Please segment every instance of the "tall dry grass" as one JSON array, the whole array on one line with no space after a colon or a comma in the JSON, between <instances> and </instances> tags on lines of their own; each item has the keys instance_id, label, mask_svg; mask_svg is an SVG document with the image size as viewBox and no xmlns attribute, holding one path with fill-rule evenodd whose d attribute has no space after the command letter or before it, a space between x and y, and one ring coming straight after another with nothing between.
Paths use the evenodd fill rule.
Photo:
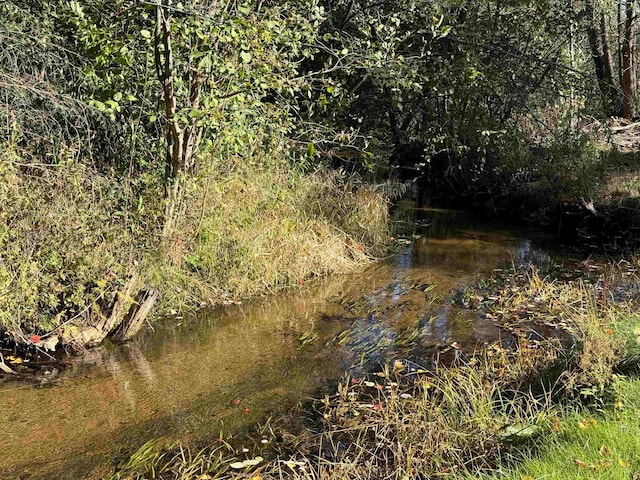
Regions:
<instances>
[{"instance_id":1,"label":"tall dry grass","mask_svg":"<svg viewBox=\"0 0 640 480\"><path fill-rule=\"evenodd\" d=\"M163 290L164 303L176 309L201 302L214 303L269 292L306 281L310 278L351 271L371 262L386 251L388 240L388 199L381 191L338 172L320 171L309 174L284 164L261 166L231 162L217 163L189 184L170 247L166 255L152 259L149 274Z\"/></svg>"},{"instance_id":2,"label":"tall dry grass","mask_svg":"<svg viewBox=\"0 0 640 480\"><path fill-rule=\"evenodd\" d=\"M151 478L174 479L229 478L267 480L287 478L304 480L473 478L492 473L505 459L512 460L516 451L526 449L562 428L559 422L563 412L591 405L601 408L616 389L615 370L627 356L629 343L638 344L637 315L633 314L636 294L621 295L618 272L603 274L594 282L558 282L531 271L501 288L491 309L494 315L529 328L534 324L552 325L565 333L552 338L532 339L515 329L517 347L507 348L495 345L474 354L458 353L452 365L431 371L422 370L410 362L395 361L382 371L361 379L348 379L339 385L336 393L319 400L301 414L315 420L294 434L274 423L260 433L269 440L268 448L242 452L225 443L207 448L186 460L182 449L160 459L156 454L152 463L163 472L156 475L141 462L118 473L113 478ZM215 458L215 466L202 459ZM525 310L529 313L524 320L521 315Z\"/></svg>"},{"instance_id":3,"label":"tall dry grass","mask_svg":"<svg viewBox=\"0 0 640 480\"><path fill-rule=\"evenodd\" d=\"M163 213L162 184L150 177L136 179L135 184L124 184L115 173L99 172L69 156L52 165L25 166L15 151L4 145L0 173L0 330L10 333L19 342L29 343L30 334L62 334L90 325L109 314L110 306L130 277L138 272L141 285L153 286L161 293L161 303L154 313L198 308L203 302L213 304L271 292L323 275L352 271L386 252L388 199L382 191L338 172L305 172L292 166L280 151L273 160L264 158L265 149L258 145L254 154L262 156L250 162L230 154L210 155L199 172L187 179L174 234L167 242L159 236Z\"/></svg>"}]
</instances>

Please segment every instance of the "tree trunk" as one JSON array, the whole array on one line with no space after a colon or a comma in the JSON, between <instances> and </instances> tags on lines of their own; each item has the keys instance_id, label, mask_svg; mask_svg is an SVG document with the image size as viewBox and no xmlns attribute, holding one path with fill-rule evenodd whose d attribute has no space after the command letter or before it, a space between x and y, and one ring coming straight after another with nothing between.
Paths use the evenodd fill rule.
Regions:
<instances>
[{"instance_id":1,"label":"tree trunk","mask_svg":"<svg viewBox=\"0 0 640 480\"><path fill-rule=\"evenodd\" d=\"M623 93L623 116L628 119L632 119L636 116L635 105L637 86L637 67L635 58L636 26L636 9L633 0L627 0L626 5L626 16L622 54L622 80L621 85Z\"/></svg>"},{"instance_id":2,"label":"tree trunk","mask_svg":"<svg viewBox=\"0 0 640 480\"><path fill-rule=\"evenodd\" d=\"M165 13L165 6L160 2L156 2L155 50L155 63L157 76L162 86L163 97L167 124L167 157L165 173L166 189L166 201L165 216L162 234L164 239L169 238L173 229L181 193L182 176L193 169L193 158L202 134L202 128L198 126L196 117L192 116L186 125L181 126L179 120L176 116L177 110L177 97L174 87L174 80L175 70L171 38L171 20L170 13ZM197 72L191 72L191 77L189 81L190 95L186 102L188 107L195 110L200 107L201 79ZM171 5L171 0L167 0L167 6Z\"/></svg>"},{"instance_id":3,"label":"tree trunk","mask_svg":"<svg viewBox=\"0 0 640 480\"><path fill-rule=\"evenodd\" d=\"M605 79L612 87L614 84L614 71L615 73L613 54L612 54L610 38L608 31L607 24L604 12L600 16L600 33L602 40L603 53L605 73Z\"/></svg>"},{"instance_id":4,"label":"tree trunk","mask_svg":"<svg viewBox=\"0 0 640 480\"><path fill-rule=\"evenodd\" d=\"M117 330L112 336L113 340L122 342L130 340L141 328L147 316L159 298L159 291L154 288L150 288L141 292L136 299L136 305L132 306L127 317L122 322Z\"/></svg>"},{"instance_id":5,"label":"tree trunk","mask_svg":"<svg viewBox=\"0 0 640 480\"><path fill-rule=\"evenodd\" d=\"M589 21L589 25L587 31L590 48L597 78L602 97L605 112L609 115L620 115L621 111L621 101L613 79L614 70L613 57L611 50L609 37L606 26L606 20L603 11L597 15L592 2L587 2L586 10Z\"/></svg>"},{"instance_id":6,"label":"tree trunk","mask_svg":"<svg viewBox=\"0 0 640 480\"><path fill-rule=\"evenodd\" d=\"M622 84L622 72L623 56L622 49L623 43L624 29L625 23L623 19L623 14L624 2L622 0L618 1L617 14L617 60L619 68L618 69L619 83Z\"/></svg>"}]
</instances>

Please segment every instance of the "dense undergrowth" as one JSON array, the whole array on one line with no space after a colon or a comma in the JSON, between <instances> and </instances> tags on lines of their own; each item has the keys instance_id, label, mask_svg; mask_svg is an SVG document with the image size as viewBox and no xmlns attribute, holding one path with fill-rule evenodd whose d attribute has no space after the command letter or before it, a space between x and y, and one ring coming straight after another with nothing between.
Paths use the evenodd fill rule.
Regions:
<instances>
[{"instance_id":1,"label":"dense undergrowth","mask_svg":"<svg viewBox=\"0 0 640 480\"><path fill-rule=\"evenodd\" d=\"M287 423L270 422L255 434L261 439L252 450L235 449L233 438L195 453L185 446L165 448L159 443L149 443L109 478L116 479L281 478L304 479L356 479L501 478L504 473L512 478L538 478L543 472L557 479L562 471L575 478L625 478L640 467L631 446L625 443L636 427L637 404L632 394L639 388L633 374L640 349L637 338L640 321L634 312L638 296L632 286L638 281L628 264L609 272L602 272L596 280L553 281L534 272L516 275L491 294L491 305L484 304L486 311L513 332L516 341L509 346L495 344L479 352L454 351L453 360L433 370L408 361L390 359L386 369L363 378L347 378L333 395L328 396L296 414L312 419L302 428L292 432ZM532 332L552 327L558 334L541 336Z\"/></svg>"},{"instance_id":2,"label":"dense undergrowth","mask_svg":"<svg viewBox=\"0 0 640 480\"><path fill-rule=\"evenodd\" d=\"M4 150L0 176L0 326L19 341L29 342L30 334L55 335L70 339L77 328L94 324L108 314L114 299L121 295L129 278L140 271L140 282L159 289L161 304L155 313L196 308L202 303L214 304L268 292L304 281L310 277L349 271L383 253L387 240L387 195L381 190L335 171L304 172L277 158L253 163L229 156L214 158L216 152L208 152L207 167L186 184L184 198L172 238L161 241L162 185L151 181L136 194L116 176L99 172L70 158L55 165L27 166L9 149Z\"/></svg>"}]
</instances>

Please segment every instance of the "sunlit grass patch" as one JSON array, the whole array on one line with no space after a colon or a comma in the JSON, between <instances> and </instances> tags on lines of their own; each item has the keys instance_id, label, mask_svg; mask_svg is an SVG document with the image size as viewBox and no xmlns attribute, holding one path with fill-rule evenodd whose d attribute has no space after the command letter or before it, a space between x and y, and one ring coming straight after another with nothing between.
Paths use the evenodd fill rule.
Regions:
<instances>
[{"instance_id":1,"label":"sunlit grass patch","mask_svg":"<svg viewBox=\"0 0 640 480\"><path fill-rule=\"evenodd\" d=\"M302 283L313 277L349 272L369 263L386 251L388 240L388 205L386 195L372 186L361 183L355 178L328 172L304 173L284 164L263 167L219 162L188 185L185 204L165 256L151 259L149 272L164 294L163 301L173 309L187 308L202 302L213 303L255 295Z\"/></svg>"},{"instance_id":2,"label":"sunlit grass patch","mask_svg":"<svg viewBox=\"0 0 640 480\"><path fill-rule=\"evenodd\" d=\"M502 466L499 473L488 478L505 480L544 479L559 480L606 479L619 480L635 478L640 472L640 379L620 379L613 384L620 396L615 404L600 412L574 408L556 419L556 432L546 437L537 448L514 454L511 459L517 466L511 468Z\"/></svg>"}]
</instances>

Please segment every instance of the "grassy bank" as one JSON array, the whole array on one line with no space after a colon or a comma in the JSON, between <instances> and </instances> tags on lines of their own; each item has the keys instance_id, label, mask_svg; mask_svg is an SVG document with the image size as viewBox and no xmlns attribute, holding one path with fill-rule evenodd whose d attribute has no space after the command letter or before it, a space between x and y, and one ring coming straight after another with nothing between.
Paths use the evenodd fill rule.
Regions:
<instances>
[{"instance_id":1,"label":"grassy bank","mask_svg":"<svg viewBox=\"0 0 640 480\"><path fill-rule=\"evenodd\" d=\"M487 479L522 480L540 479L567 480L590 478L599 479L623 479L636 478L640 470L640 428L638 424L638 416L640 412L640 381L636 378L619 378L612 384L612 388L616 393L615 402L608 404L597 412L578 408L565 410L561 415L554 419L555 425L552 435L532 448L525 449L512 456L497 469L498 473L483 478Z\"/></svg>"},{"instance_id":2,"label":"grassy bank","mask_svg":"<svg viewBox=\"0 0 640 480\"><path fill-rule=\"evenodd\" d=\"M254 161L208 151L201 170L186 181L174 231L169 239L161 238L163 208L162 185L154 176L141 176L125 181L108 171L100 171L74 159L72 154L56 163L43 165L24 164L14 150L4 149L0 171L0 328L18 342L30 343L33 334L46 338L57 336L63 342L83 346L78 331L107 321L120 299L122 311L139 301L136 292L144 286L158 290L161 299L153 314L196 309L203 303L218 304L266 293L322 275L351 271L384 252L387 241L387 198L383 192L337 172L307 172L291 167L281 151L270 152L273 157L265 160L265 149L253 151Z\"/></svg>"},{"instance_id":3,"label":"grassy bank","mask_svg":"<svg viewBox=\"0 0 640 480\"><path fill-rule=\"evenodd\" d=\"M632 287L636 279L629 265L604 272L593 278L567 282L553 281L534 272L515 274L496 283L489 291L471 293L486 314L512 332L513 340L509 345L494 345L477 352L463 352L454 344L435 371L401 359L391 359L386 369L363 378L347 378L335 392L296 414L307 419L303 427L292 430L276 422L256 431L254 449L234 448L234 439L198 451L163 449L161 445L147 445L109 478L161 479L232 478L358 479L487 478L539 478L545 472L555 478L625 478L638 465L633 453L638 407L635 393L640 386L633 377L625 378L620 373L634 371L639 350L637 338L639 320L635 312L637 296Z\"/></svg>"}]
</instances>

